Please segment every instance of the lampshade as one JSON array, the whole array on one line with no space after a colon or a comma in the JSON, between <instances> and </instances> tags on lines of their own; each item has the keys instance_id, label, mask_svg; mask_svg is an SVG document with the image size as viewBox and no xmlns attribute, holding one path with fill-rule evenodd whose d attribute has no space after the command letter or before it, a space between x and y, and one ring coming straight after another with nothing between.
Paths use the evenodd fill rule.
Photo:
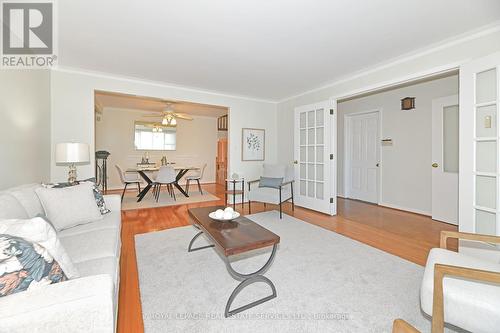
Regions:
<instances>
[{"instance_id":1,"label":"lampshade","mask_svg":"<svg viewBox=\"0 0 500 333\"><path fill-rule=\"evenodd\" d=\"M89 145L82 143L60 143L56 145L56 163L82 163L89 162L90 158Z\"/></svg>"}]
</instances>

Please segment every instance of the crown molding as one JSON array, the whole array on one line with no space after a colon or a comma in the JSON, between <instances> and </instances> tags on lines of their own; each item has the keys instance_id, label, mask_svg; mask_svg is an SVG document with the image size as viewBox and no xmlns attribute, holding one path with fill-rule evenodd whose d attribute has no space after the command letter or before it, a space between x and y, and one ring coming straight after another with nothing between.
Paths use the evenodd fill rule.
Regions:
<instances>
[{"instance_id":1,"label":"crown molding","mask_svg":"<svg viewBox=\"0 0 500 333\"><path fill-rule=\"evenodd\" d=\"M443 49L488 35L500 31L500 21L496 21L476 29L471 30L462 34L451 37L405 54L383 62L343 76L338 79L301 93L290 96L277 101L277 103L282 103L302 96L335 86L342 83L380 71L389 67L415 59Z\"/></svg>"},{"instance_id":2,"label":"crown molding","mask_svg":"<svg viewBox=\"0 0 500 333\"><path fill-rule=\"evenodd\" d=\"M142 79L135 77L104 72L58 65L49 71L83 75L115 80L126 81L138 84L144 84L164 88L177 89L187 91L215 96L244 100L274 104L276 104L277 100L269 100L250 96L230 94L223 92L215 91L199 88L180 85L167 82Z\"/></svg>"}]
</instances>

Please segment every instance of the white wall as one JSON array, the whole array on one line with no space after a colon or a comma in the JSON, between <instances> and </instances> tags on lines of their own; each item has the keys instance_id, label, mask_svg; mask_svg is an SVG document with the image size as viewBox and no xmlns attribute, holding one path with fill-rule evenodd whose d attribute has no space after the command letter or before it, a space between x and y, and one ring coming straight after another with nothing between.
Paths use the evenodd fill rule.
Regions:
<instances>
[{"instance_id":1,"label":"white wall","mask_svg":"<svg viewBox=\"0 0 500 333\"><path fill-rule=\"evenodd\" d=\"M458 66L468 61L500 50L500 26L472 35L460 37L401 58L395 59L391 62L355 74L319 89L282 101L278 105L278 160L282 163L290 163L293 159L293 118L294 108L301 105L305 105L326 100L333 97L340 98L354 95L354 94L400 82L404 82L411 78L424 76ZM331 61L335 61L334 54Z\"/></svg>"},{"instance_id":2,"label":"white wall","mask_svg":"<svg viewBox=\"0 0 500 333\"><path fill-rule=\"evenodd\" d=\"M136 163L140 162L145 151L136 151L134 144L134 121L151 121L151 118L144 118L145 111L110 108L104 108L100 121L96 122L96 150L105 150L111 153L108 159L108 189L114 189L123 188L114 165L118 164L123 168L135 167ZM202 182L207 183L215 183L215 159L217 148L217 117L193 116L193 121L178 120L176 130L176 151L148 151L151 161L160 163L162 156L166 156L168 161L175 162L180 165L197 166L207 165Z\"/></svg>"},{"instance_id":3,"label":"white wall","mask_svg":"<svg viewBox=\"0 0 500 333\"><path fill-rule=\"evenodd\" d=\"M1 70L0 77L0 155L2 160L0 164L0 190L13 186L33 182L49 181L50 175L50 72L43 70Z\"/></svg>"},{"instance_id":4,"label":"white wall","mask_svg":"<svg viewBox=\"0 0 500 333\"><path fill-rule=\"evenodd\" d=\"M241 131L243 127L261 128L266 130L266 163L277 163L277 127L276 104L269 102L236 97L171 86L152 82L135 80L102 74L59 69L51 71L52 119L52 150L56 143L64 141L75 141L89 143L93 151L95 147L94 114L94 90L99 90L159 98L180 100L229 107L229 172L241 172L247 179L258 178L261 172L262 162L241 162ZM51 177L53 181L64 180L66 176L66 169L55 165L52 159L51 166ZM91 164L79 167L79 177L89 177L94 175L94 157Z\"/></svg>"},{"instance_id":5,"label":"white wall","mask_svg":"<svg viewBox=\"0 0 500 333\"><path fill-rule=\"evenodd\" d=\"M380 187L380 194L379 203L383 205L430 215L431 211L432 177L432 100L441 97L458 94L459 87L458 75L435 80L343 102L338 104L338 144L337 148L338 166L338 194L344 196L344 120L346 114L372 110L380 110L381 128L381 138L390 138L394 141L392 146L381 146ZM402 111L400 99L409 96L416 97L416 108L409 111Z\"/></svg>"}]
</instances>

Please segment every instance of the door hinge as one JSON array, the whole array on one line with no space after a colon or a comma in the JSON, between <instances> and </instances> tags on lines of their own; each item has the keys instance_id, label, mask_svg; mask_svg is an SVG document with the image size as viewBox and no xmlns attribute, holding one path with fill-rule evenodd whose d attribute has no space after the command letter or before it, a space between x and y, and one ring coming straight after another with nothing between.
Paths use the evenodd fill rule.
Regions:
<instances>
[{"instance_id":1,"label":"door hinge","mask_svg":"<svg viewBox=\"0 0 500 333\"><path fill-rule=\"evenodd\" d=\"M330 198L330 203L333 203L333 198Z\"/></svg>"},{"instance_id":2,"label":"door hinge","mask_svg":"<svg viewBox=\"0 0 500 333\"><path fill-rule=\"evenodd\" d=\"M330 115L334 115L334 109L330 109Z\"/></svg>"},{"instance_id":3,"label":"door hinge","mask_svg":"<svg viewBox=\"0 0 500 333\"><path fill-rule=\"evenodd\" d=\"M333 154L330 154L330 160L333 160Z\"/></svg>"}]
</instances>

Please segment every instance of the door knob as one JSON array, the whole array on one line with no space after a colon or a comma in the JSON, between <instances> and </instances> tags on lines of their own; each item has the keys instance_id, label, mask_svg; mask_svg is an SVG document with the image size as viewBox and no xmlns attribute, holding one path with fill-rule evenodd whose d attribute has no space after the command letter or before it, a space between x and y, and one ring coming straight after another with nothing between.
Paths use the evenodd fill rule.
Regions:
<instances>
[{"instance_id":1,"label":"door knob","mask_svg":"<svg viewBox=\"0 0 500 333\"><path fill-rule=\"evenodd\" d=\"M293 161L294 164L298 164L298 161L296 160Z\"/></svg>"},{"instance_id":2,"label":"door knob","mask_svg":"<svg viewBox=\"0 0 500 333\"><path fill-rule=\"evenodd\" d=\"M378 163L377 162L376 167L379 167L381 165Z\"/></svg>"},{"instance_id":3,"label":"door knob","mask_svg":"<svg viewBox=\"0 0 500 333\"><path fill-rule=\"evenodd\" d=\"M434 168L438 168L439 165L437 163L433 163L432 166Z\"/></svg>"}]
</instances>

